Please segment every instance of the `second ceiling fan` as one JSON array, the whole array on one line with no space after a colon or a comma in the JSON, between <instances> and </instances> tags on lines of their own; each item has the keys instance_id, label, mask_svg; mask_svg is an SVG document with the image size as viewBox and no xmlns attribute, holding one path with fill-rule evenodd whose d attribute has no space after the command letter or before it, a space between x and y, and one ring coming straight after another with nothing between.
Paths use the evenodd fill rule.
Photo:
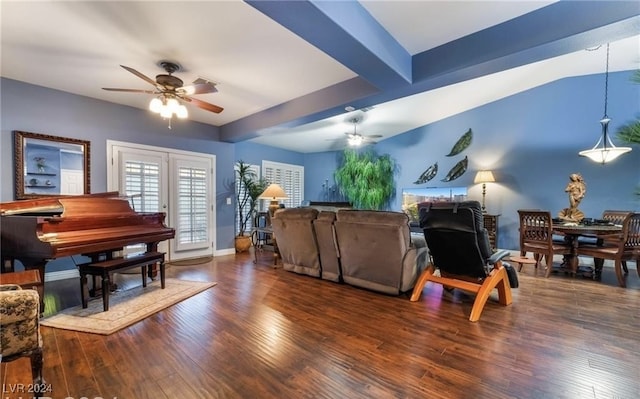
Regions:
<instances>
[{"instance_id":1,"label":"second ceiling fan","mask_svg":"<svg viewBox=\"0 0 640 399\"><path fill-rule=\"evenodd\" d=\"M353 132L345 132L349 146L356 147L365 144L375 144L376 142L374 139L383 137L380 135L364 135L357 133L357 125L362 121L358 118L354 118L349 121L353 124Z\"/></svg>"}]
</instances>

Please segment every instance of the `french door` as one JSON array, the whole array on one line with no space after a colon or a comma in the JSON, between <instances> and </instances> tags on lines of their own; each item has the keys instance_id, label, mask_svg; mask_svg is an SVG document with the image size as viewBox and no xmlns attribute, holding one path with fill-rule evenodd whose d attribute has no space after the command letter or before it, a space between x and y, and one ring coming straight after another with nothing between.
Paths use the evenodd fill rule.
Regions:
<instances>
[{"instance_id":1,"label":"french door","mask_svg":"<svg viewBox=\"0 0 640 399\"><path fill-rule=\"evenodd\" d=\"M136 212L166 212L165 223L176 230L175 239L160 244L159 250L166 252L171 260L213 255L215 248L215 220L214 197L215 177L214 173L215 157L210 155L108 141L107 145L108 159L112 160L108 168L108 189L127 197ZM132 246L125 251L136 251L141 249Z\"/></svg>"}]
</instances>

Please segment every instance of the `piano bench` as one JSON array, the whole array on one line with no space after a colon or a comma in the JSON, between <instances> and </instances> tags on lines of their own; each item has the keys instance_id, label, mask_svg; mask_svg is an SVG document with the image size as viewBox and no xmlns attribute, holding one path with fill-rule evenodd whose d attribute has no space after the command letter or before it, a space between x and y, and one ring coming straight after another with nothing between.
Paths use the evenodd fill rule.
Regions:
<instances>
[{"instance_id":1,"label":"piano bench","mask_svg":"<svg viewBox=\"0 0 640 399\"><path fill-rule=\"evenodd\" d=\"M141 270L143 287L146 287L147 266L159 263L160 272L161 288L165 289L165 253L161 252L146 252L123 257L117 258L91 263L87 263L78 265L80 275L82 308L88 308L88 299L89 293L87 285L87 275L98 276L102 276L102 287L103 311L109 311L110 273L124 270L140 266Z\"/></svg>"}]
</instances>

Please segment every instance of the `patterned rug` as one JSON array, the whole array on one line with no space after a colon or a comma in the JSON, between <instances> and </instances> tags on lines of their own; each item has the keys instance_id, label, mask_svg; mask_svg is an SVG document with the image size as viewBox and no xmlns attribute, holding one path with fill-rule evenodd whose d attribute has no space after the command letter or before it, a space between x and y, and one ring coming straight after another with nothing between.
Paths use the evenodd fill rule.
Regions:
<instances>
[{"instance_id":1,"label":"patterned rug","mask_svg":"<svg viewBox=\"0 0 640 399\"><path fill-rule=\"evenodd\" d=\"M159 280L149 283L146 288L141 286L124 291L116 291L110 295L108 312L103 311L102 297L92 298L88 304L88 308L83 309L81 305L72 308L66 309L61 312L41 320L40 324L44 326L77 331L108 335L133 324L155 313L216 285L214 282L205 282L189 281L167 278L165 282L165 289L161 289Z\"/></svg>"}]
</instances>

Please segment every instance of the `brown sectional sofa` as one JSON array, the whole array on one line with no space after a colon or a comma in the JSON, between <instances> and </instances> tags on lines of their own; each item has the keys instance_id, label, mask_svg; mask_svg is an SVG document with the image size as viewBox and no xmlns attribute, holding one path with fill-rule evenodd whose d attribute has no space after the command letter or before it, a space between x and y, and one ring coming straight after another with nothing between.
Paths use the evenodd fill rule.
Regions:
<instances>
[{"instance_id":1,"label":"brown sectional sofa","mask_svg":"<svg viewBox=\"0 0 640 399\"><path fill-rule=\"evenodd\" d=\"M417 235L411 236L407 216L401 212L369 211L342 209L336 212L326 211L319 212L312 208L292 208L278 210L272 222L284 269L290 271L337 282L341 282L387 294L396 295L412 290L418 277L426 265L427 249L423 236Z\"/></svg>"}]
</instances>

